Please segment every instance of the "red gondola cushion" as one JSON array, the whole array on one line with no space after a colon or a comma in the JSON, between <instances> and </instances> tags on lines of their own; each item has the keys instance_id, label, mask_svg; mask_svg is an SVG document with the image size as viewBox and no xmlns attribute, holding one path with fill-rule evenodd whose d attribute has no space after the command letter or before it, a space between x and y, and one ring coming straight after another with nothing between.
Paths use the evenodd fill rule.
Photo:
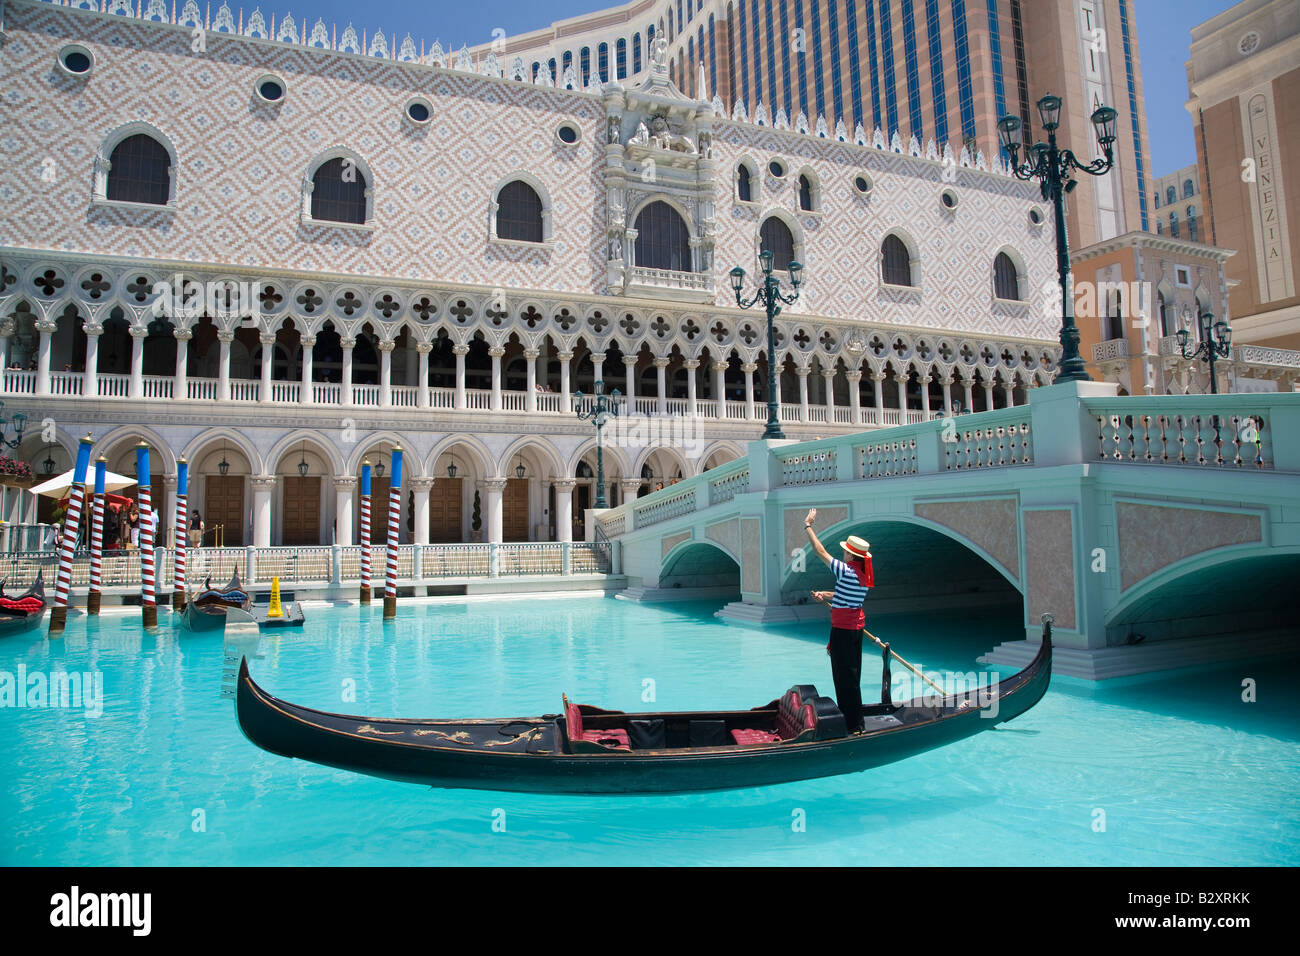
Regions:
<instances>
[{"instance_id":1,"label":"red gondola cushion","mask_svg":"<svg viewBox=\"0 0 1300 956\"><path fill-rule=\"evenodd\" d=\"M608 730L593 730L584 732L581 739L585 741L594 743L620 750L630 750L630 743L627 731L619 729L610 729ZM610 744L610 740L618 742Z\"/></svg>"},{"instance_id":2,"label":"red gondola cushion","mask_svg":"<svg viewBox=\"0 0 1300 956\"><path fill-rule=\"evenodd\" d=\"M738 745L747 745L771 743L794 739L806 730L815 729L817 725L816 711L812 704L803 702L796 692L791 691L779 702L778 709L777 731L773 732L759 729L738 729L730 731L732 737Z\"/></svg>"},{"instance_id":3,"label":"red gondola cushion","mask_svg":"<svg viewBox=\"0 0 1300 956\"><path fill-rule=\"evenodd\" d=\"M0 608L30 614L39 610L44 606L44 602L40 598L33 596L29 596L21 599L4 598L0 598Z\"/></svg>"},{"instance_id":4,"label":"red gondola cushion","mask_svg":"<svg viewBox=\"0 0 1300 956\"><path fill-rule=\"evenodd\" d=\"M779 742L780 738L776 733L754 729L736 729L731 731L731 736L738 745L745 745L762 744Z\"/></svg>"},{"instance_id":5,"label":"red gondola cushion","mask_svg":"<svg viewBox=\"0 0 1300 956\"><path fill-rule=\"evenodd\" d=\"M581 714L579 708L576 704L569 702L566 697L565 702L565 709L568 735L571 740L577 740L584 739L583 734L583 727Z\"/></svg>"}]
</instances>

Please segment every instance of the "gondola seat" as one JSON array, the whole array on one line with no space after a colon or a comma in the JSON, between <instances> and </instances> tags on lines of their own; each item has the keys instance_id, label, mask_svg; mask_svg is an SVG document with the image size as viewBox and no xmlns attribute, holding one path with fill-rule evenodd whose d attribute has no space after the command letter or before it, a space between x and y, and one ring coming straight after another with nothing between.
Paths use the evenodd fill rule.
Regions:
<instances>
[{"instance_id":1,"label":"gondola seat","mask_svg":"<svg viewBox=\"0 0 1300 956\"><path fill-rule=\"evenodd\" d=\"M779 701L777 725L775 732L758 729L735 729L731 731L732 739L739 745L764 744L792 740L806 732L815 730L817 726L817 713L812 703L805 702L798 689L792 689Z\"/></svg>"},{"instance_id":2,"label":"gondola seat","mask_svg":"<svg viewBox=\"0 0 1300 956\"><path fill-rule=\"evenodd\" d=\"M622 729L584 730L580 708L565 697L563 698L569 741L582 741L617 750L631 750L628 732Z\"/></svg>"}]
</instances>

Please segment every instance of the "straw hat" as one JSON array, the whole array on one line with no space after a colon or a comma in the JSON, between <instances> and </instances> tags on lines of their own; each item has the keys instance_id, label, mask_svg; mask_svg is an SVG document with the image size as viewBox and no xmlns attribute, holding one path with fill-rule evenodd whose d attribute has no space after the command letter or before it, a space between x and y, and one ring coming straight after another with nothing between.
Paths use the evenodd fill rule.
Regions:
<instances>
[{"instance_id":1,"label":"straw hat","mask_svg":"<svg viewBox=\"0 0 1300 956\"><path fill-rule=\"evenodd\" d=\"M840 548L847 552L860 558L871 558L869 542L857 536L850 535L847 540L840 542Z\"/></svg>"}]
</instances>

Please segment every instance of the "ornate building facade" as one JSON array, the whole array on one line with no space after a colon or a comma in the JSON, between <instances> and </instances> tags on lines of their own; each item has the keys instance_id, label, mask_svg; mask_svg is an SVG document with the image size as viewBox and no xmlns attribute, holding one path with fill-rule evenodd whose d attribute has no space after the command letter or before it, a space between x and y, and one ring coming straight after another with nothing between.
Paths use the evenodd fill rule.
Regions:
<instances>
[{"instance_id":1,"label":"ornate building facade","mask_svg":"<svg viewBox=\"0 0 1300 956\"><path fill-rule=\"evenodd\" d=\"M113 470L130 474L132 446L148 441L164 489L181 455L191 463L190 499L233 545L355 542L357 475L363 458L382 465L398 443L407 451L403 541L560 540L583 536L597 473L595 429L577 417L598 381L623 390L622 417L604 433L606 493L612 504L737 457L766 420L767 338L764 316L737 308L728 271L742 265L752 289L760 249L772 250L777 271L803 263L799 300L776 319L777 399L786 432L795 439L1024 402L1025 390L1050 381L1057 352L1052 224L1035 187L1008 176L996 156L790 130L684 93L670 79L666 40L649 48L642 78L565 89L517 57L451 55L390 37L185 4L11 0L3 7L6 125L0 137L0 344L4 413L25 412L29 427L15 451L38 472L66 468L78 437L90 430ZM31 501L9 496L6 519L31 520Z\"/></svg>"}]
</instances>

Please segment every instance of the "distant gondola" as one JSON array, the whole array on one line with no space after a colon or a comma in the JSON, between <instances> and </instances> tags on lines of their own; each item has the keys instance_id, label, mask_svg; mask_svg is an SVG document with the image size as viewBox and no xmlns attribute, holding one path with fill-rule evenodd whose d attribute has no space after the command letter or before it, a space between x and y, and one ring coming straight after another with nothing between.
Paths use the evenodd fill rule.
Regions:
<instances>
[{"instance_id":1,"label":"distant gondola","mask_svg":"<svg viewBox=\"0 0 1300 956\"><path fill-rule=\"evenodd\" d=\"M950 744L1018 716L1037 704L1048 688L1052 658L1050 621L1044 623L1040 651L1025 669L975 693L917 698L899 705L889 701L889 667L882 682L882 703L863 706L866 731L847 735L843 713L809 685L798 685L777 700L749 711L628 714L565 702L565 714L510 720L427 720L363 718L310 710L270 696L251 679L245 659L241 664L237 690L237 715L243 733L254 744L270 752L369 775L436 787L573 794L666 793L746 788L863 771Z\"/></svg>"},{"instance_id":2,"label":"distant gondola","mask_svg":"<svg viewBox=\"0 0 1300 956\"><path fill-rule=\"evenodd\" d=\"M0 587L0 637L39 629L47 607L43 577L43 571L38 571L38 575L28 590L15 597L5 596Z\"/></svg>"},{"instance_id":3,"label":"distant gondola","mask_svg":"<svg viewBox=\"0 0 1300 956\"><path fill-rule=\"evenodd\" d=\"M205 581L204 589L189 599L181 617L182 626L193 633L224 629L227 608L251 609L252 597L242 588L237 567L229 584L223 589L211 588L210 577Z\"/></svg>"}]
</instances>

